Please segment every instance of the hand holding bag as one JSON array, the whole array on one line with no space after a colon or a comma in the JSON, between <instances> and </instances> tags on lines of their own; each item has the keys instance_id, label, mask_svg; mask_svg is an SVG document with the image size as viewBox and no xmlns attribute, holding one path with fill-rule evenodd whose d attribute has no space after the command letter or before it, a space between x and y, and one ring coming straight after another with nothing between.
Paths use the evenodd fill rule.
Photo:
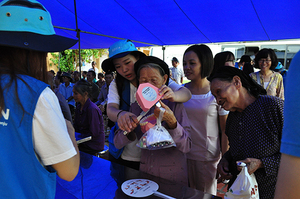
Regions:
<instances>
[{"instance_id":1,"label":"hand holding bag","mask_svg":"<svg viewBox=\"0 0 300 199\"><path fill-rule=\"evenodd\" d=\"M245 163L241 162L239 162L238 165L243 167L241 172L239 174L234 182L227 192L224 197L226 199L259 199L258 185L254 174L249 175L247 167Z\"/></svg>"},{"instance_id":2,"label":"hand holding bag","mask_svg":"<svg viewBox=\"0 0 300 199\"><path fill-rule=\"evenodd\" d=\"M168 148L176 145L174 141L169 133L161 124L163 115L165 111L165 109L164 108L160 108L160 111L159 118L157 118L157 122L155 126L149 129L140 139L136 145L141 148L143 149L154 150L165 148Z\"/></svg>"}]
</instances>

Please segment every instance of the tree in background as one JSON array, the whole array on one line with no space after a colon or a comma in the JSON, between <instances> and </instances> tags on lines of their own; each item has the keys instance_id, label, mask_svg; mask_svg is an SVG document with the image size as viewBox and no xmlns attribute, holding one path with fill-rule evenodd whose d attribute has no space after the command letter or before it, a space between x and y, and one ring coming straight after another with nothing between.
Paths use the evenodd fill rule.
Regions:
<instances>
[{"instance_id":1,"label":"tree in background","mask_svg":"<svg viewBox=\"0 0 300 199\"><path fill-rule=\"evenodd\" d=\"M50 66L54 66L53 65L57 66L57 68L63 72L72 72L76 70L76 69L80 70L76 67L79 67L79 52L78 48L73 50L69 49L58 53L51 53L52 57L51 59L50 57ZM90 63L94 57L96 59L100 57L105 53L106 53L107 49L82 49L81 52L81 62Z\"/></svg>"}]
</instances>

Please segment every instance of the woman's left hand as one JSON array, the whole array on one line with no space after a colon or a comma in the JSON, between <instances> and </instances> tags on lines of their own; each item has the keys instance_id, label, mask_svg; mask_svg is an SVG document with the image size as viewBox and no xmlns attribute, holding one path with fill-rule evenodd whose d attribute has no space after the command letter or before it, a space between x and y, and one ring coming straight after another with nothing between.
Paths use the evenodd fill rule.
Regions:
<instances>
[{"instance_id":1,"label":"woman's left hand","mask_svg":"<svg viewBox=\"0 0 300 199\"><path fill-rule=\"evenodd\" d=\"M161 100L166 99L167 99L172 102L176 101L175 100L175 95L172 89L169 87L165 85L164 85L160 87L159 92L161 96L162 94L162 96Z\"/></svg>"},{"instance_id":2,"label":"woman's left hand","mask_svg":"<svg viewBox=\"0 0 300 199\"><path fill-rule=\"evenodd\" d=\"M177 126L177 120L172 110L160 100L161 106L161 107L165 109L165 111L163 115L162 121L165 121L168 125L170 129L175 129ZM160 108L156 106L154 110L154 115L157 119L159 117L160 109Z\"/></svg>"},{"instance_id":3,"label":"woman's left hand","mask_svg":"<svg viewBox=\"0 0 300 199\"><path fill-rule=\"evenodd\" d=\"M244 160L237 161L237 163L240 162L244 162L247 166L249 175L250 175L256 171L257 169L262 168L263 168L263 164L261 160L260 159L252 158L247 158ZM242 167L238 166L238 170L241 171L242 169Z\"/></svg>"}]
</instances>

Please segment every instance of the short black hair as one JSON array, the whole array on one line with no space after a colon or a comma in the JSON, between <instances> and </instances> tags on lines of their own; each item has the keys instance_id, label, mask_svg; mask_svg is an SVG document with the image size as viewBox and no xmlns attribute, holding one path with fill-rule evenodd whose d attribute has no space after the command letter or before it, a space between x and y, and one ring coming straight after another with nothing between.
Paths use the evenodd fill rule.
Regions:
<instances>
[{"instance_id":1,"label":"short black hair","mask_svg":"<svg viewBox=\"0 0 300 199\"><path fill-rule=\"evenodd\" d=\"M188 47L184 53L184 56L187 52L192 51L197 54L197 56L201 64L201 78L203 78L208 77L211 73L213 69L214 63L213 55L211 49L206 45L202 44L200 45L195 45Z\"/></svg>"},{"instance_id":2,"label":"short black hair","mask_svg":"<svg viewBox=\"0 0 300 199\"><path fill-rule=\"evenodd\" d=\"M114 72L110 71L109 71L105 73L105 77L107 75L112 75L114 78Z\"/></svg>"},{"instance_id":3,"label":"short black hair","mask_svg":"<svg viewBox=\"0 0 300 199\"><path fill-rule=\"evenodd\" d=\"M233 53L229 51L222 51L224 52L217 53L214 58L214 67L218 67L216 68L220 67L225 66L225 63L231 59L231 56L234 60L235 58L235 57Z\"/></svg>"},{"instance_id":4,"label":"short black hair","mask_svg":"<svg viewBox=\"0 0 300 199\"><path fill-rule=\"evenodd\" d=\"M251 62L251 59L249 55L243 55L240 60L239 62L243 62L247 63Z\"/></svg>"},{"instance_id":5,"label":"short black hair","mask_svg":"<svg viewBox=\"0 0 300 199\"><path fill-rule=\"evenodd\" d=\"M177 63L179 63L178 59L175 57L173 57L172 60L173 61Z\"/></svg>"},{"instance_id":6,"label":"short black hair","mask_svg":"<svg viewBox=\"0 0 300 199\"><path fill-rule=\"evenodd\" d=\"M255 66L259 67L259 63L258 63L260 59L265 58L267 58L269 55L271 60L271 65L270 70L274 70L278 64L278 60L276 55L273 49L269 48L265 48L261 49L256 55L255 58Z\"/></svg>"},{"instance_id":7,"label":"short black hair","mask_svg":"<svg viewBox=\"0 0 300 199\"><path fill-rule=\"evenodd\" d=\"M100 75L101 78L105 77L104 76L104 74L100 72L99 74L98 72L98 77Z\"/></svg>"},{"instance_id":8,"label":"short black hair","mask_svg":"<svg viewBox=\"0 0 300 199\"><path fill-rule=\"evenodd\" d=\"M88 73L92 73L92 76L95 77L96 77L96 75L95 71L91 70L89 71L88 72Z\"/></svg>"}]
</instances>

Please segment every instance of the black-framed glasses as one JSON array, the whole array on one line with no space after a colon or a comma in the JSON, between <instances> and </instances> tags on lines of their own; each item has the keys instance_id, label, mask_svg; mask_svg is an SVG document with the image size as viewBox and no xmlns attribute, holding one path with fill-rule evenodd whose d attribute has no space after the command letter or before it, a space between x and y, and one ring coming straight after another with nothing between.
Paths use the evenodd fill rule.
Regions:
<instances>
[{"instance_id":1,"label":"black-framed glasses","mask_svg":"<svg viewBox=\"0 0 300 199\"><path fill-rule=\"evenodd\" d=\"M271 63L271 59L267 60L259 60L258 62L259 64L263 64L265 62L267 64Z\"/></svg>"}]
</instances>

